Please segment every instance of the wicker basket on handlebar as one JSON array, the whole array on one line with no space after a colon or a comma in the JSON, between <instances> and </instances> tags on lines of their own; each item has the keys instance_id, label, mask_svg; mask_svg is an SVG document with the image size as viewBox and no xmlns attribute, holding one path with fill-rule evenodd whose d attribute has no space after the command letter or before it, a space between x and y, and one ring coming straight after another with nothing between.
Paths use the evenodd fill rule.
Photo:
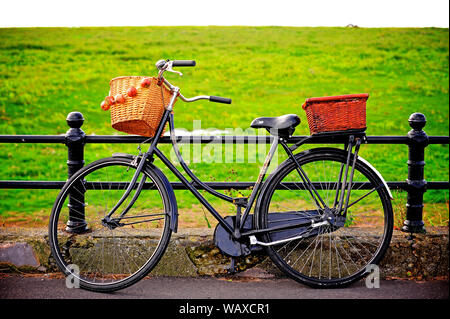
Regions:
<instances>
[{"instance_id":1,"label":"wicker basket on handlebar","mask_svg":"<svg viewBox=\"0 0 450 319\"><path fill-rule=\"evenodd\" d=\"M348 130L357 131L364 131L366 128L366 102L369 96L368 94L364 93L363 94L343 95L339 96L317 97L306 99L305 103L302 106L306 113L311 135L322 133L348 131Z\"/></svg>"},{"instance_id":2,"label":"wicker basket on handlebar","mask_svg":"<svg viewBox=\"0 0 450 319\"><path fill-rule=\"evenodd\" d=\"M111 106L111 124L114 129L130 134L134 134L149 137L153 137L155 134L162 117L164 110L164 106L169 104L172 95L171 91L163 84L158 86L158 81L155 77L150 78L152 83L147 87L141 87L140 83L146 77L140 76L124 76L115 78L110 81L110 95L115 96L121 93L125 98L124 103L116 103ZM137 90L137 94L132 97L127 96L127 91L134 86Z\"/></svg>"}]
</instances>

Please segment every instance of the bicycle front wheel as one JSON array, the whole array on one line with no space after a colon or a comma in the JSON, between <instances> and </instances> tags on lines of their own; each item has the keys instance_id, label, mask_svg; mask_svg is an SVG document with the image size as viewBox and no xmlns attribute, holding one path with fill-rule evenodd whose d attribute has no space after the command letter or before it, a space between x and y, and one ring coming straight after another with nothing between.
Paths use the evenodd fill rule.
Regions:
<instances>
[{"instance_id":1,"label":"bicycle front wheel","mask_svg":"<svg viewBox=\"0 0 450 319\"><path fill-rule=\"evenodd\" d=\"M70 275L73 283L78 283L81 288L102 292L109 292L125 288L146 276L161 258L168 244L171 235L170 222L170 203L167 190L153 167L145 166L142 173L147 177L145 187L131 208L116 225L105 223L103 219L117 203L127 188L135 172L135 166L131 164L131 158L113 157L96 161L78 171L63 187L54 204L49 225L49 241L54 259L63 273ZM117 218L133 197L135 190L133 190L126 200L110 218Z\"/></svg>"},{"instance_id":2,"label":"bicycle front wheel","mask_svg":"<svg viewBox=\"0 0 450 319\"><path fill-rule=\"evenodd\" d=\"M262 240L267 243L276 243L267 248L267 253L275 264L284 272L297 281L315 287L335 287L349 284L361 278L373 269L371 265L377 264L386 252L392 235L393 215L389 193L377 173L363 161L357 159L353 178L346 216L337 223L314 227L308 226L282 231L273 231L263 235ZM285 161L268 181L261 194L262 200L256 210L255 221L259 230L279 225L281 220L296 219L320 219L325 214L333 218L329 211L336 212L339 205L339 177L345 165L347 153L336 149L321 149L307 151L296 155L299 164L313 184L326 206L330 208L327 214L313 198L298 173L296 164L289 160Z\"/></svg>"}]
</instances>

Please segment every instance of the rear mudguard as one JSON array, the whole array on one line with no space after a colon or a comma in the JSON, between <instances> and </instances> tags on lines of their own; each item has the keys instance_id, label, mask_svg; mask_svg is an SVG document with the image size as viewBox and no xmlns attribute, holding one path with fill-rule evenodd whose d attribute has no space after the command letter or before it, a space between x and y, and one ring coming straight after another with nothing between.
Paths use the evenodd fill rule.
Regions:
<instances>
[{"instance_id":1,"label":"rear mudguard","mask_svg":"<svg viewBox=\"0 0 450 319\"><path fill-rule=\"evenodd\" d=\"M167 196L169 204L170 226L171 230L176 233L178 225L178 210L176 198L172 187L167 177L163 174L161 170L154 165L152 163L148 162L145 169L153 171L161 181L165 189L160 191L165 191L165 195ZM124 157L132 160L136 157L134 155L122 153L115 153L112 157Z\"/></svg>"},{"instance_id":2,"label":"rear mudguard","mask_svg":"<svg viewBox=\"0 0 450 319\"><path fill-rule=\"evenodd\" d=\"M366 160L360 156L358 156L359 161L360 160L369 167L371 168L381 181L383 184L391 200L393 197L389 187L387 183L377 169L376 169Z\"/></svg>"}]
</instances>

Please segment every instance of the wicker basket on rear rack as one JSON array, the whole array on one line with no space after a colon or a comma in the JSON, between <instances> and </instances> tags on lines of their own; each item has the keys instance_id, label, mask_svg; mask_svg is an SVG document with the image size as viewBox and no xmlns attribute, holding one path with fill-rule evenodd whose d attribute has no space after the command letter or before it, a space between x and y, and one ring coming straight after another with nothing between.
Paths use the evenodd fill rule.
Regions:
<instances>
[{"instance_id":1,"label":"wicker basket on rear rack","mask_svg":"<svg viewBox=\"0 0 450 319\"><path fill-rule=\"evenodd\" d=\"M339 96L319 97L308 98L302 106L306 113L311 135L335 132L356 131L365 131L366 127L366 102L369 96L369 95L365 93L363 94L343 95Z\"/></svg>"},{"instance_id":2,"label":"wicker basket on rear rack","mask_svg":"<svg viewBox=\"0 0 450 319\"><path fill-rule=\"evenodd\" d=\"M139 76L125 76L115 78L110 81L110 95L115 96L121 93L125 98L124 103L116 103L111 106L111 124L114 129L130 134L134 134L149 137L153 137L161 120L164 111L164 107L169 104L172 94L171 92L164 84L158 85L158 81L155 77L150 78L150 85L147 87L141 87L141 81L147 77ZM137 93L134 97L129 97L126 92L132 87L136 88Z\"/></svg>"}]
</instances>

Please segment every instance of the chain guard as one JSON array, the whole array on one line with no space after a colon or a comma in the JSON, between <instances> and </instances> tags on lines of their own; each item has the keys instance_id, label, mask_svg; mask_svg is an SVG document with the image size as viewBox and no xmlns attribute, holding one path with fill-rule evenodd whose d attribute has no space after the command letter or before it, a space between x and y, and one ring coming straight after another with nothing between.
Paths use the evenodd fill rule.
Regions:
<instances>
[{"instance_id":1,"label":"chain guard","mask_svg":"<svg viewBox=\"0 0 450 319\"><path fill-rule=\"evenodd\" d=\"M235 240L219 223L215 228L214 237L215 244L221 252L228 256L233 257L237 257L249 255L251 251L249 244ZM244 226L244 231L252 229L253 225L253 217L250 213L246 219ZM223 219L234 229L234 225L236 216L227 216Z\"/></svg>"},{"instance_id":2,"label":"chain guard","mask_svg":"<svg viewBox=\"0 0 450 319\"><path fill-rule=\"evenodd\" d=\"M263 248L259 245L252 245L251 247L247 237L236 240L219 224L215 227L214 237L215 245L219 248L221 252L228 256L237 257L249 255L253 251L258 251ZM305 211L277 213L276 212L269 214L269 223L271 227L287 226L294 224L295 225L302 221L307 222L313 218L324 218L323 215L316 210L309 210ZM283 230L274 231L270 233L271 242L280 241L298 236L303 234L303 238L308 238L317 236L321 232L322 226L314 228L309 226L303 227L300 226ZM334 232L345 225L346 216L335 216L331 214L329 219L331 226L328 232ZM253 229L253 217L250 213L245 222L242 233ZM224 221L234 229L236 216L226 216ZM300 217L306 213L308 216Z\"/></svg>"}]
</instances>

